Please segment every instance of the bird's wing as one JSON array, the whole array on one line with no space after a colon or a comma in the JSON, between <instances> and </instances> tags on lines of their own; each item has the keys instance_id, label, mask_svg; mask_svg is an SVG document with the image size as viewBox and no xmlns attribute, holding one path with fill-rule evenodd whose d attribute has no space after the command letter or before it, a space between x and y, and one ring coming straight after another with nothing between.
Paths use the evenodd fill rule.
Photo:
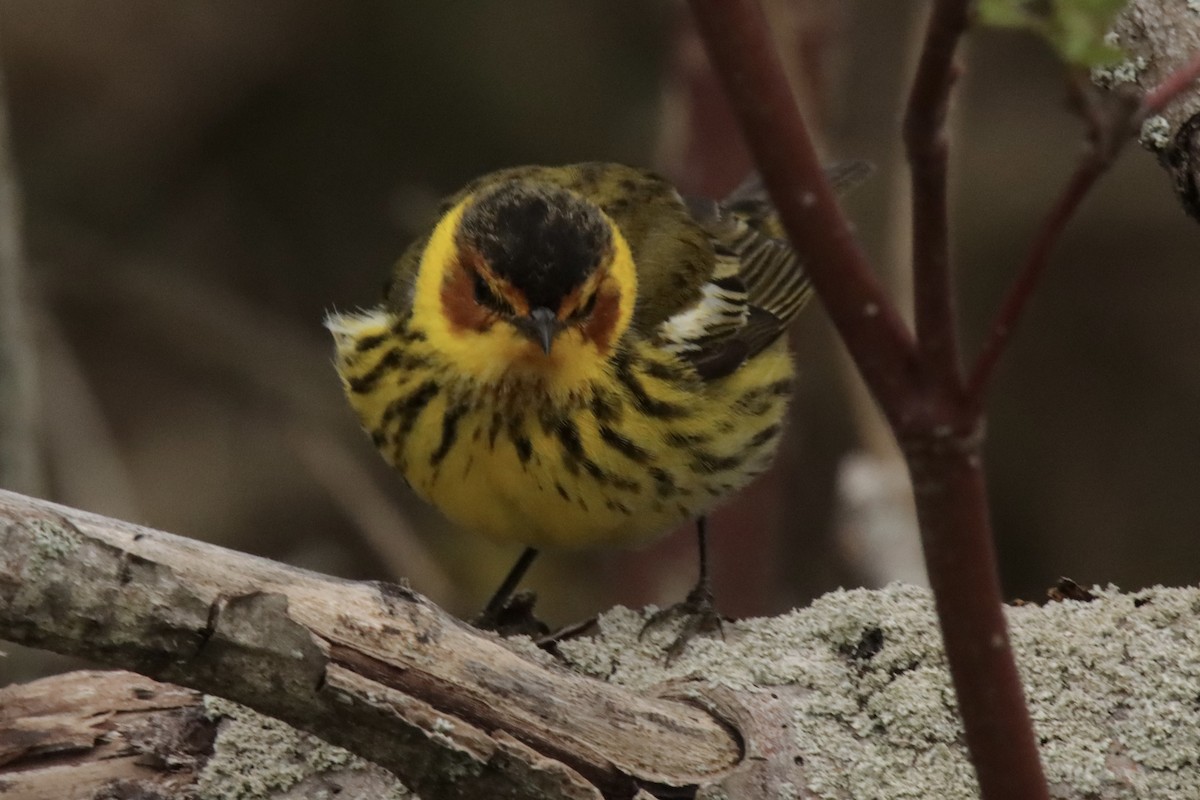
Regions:
<instances>
[{"instance_id":1,"label":"bird's wing","mask_svg":"<svg viewBox=\"0 0 1200 800\"><path fill-rule=\"evenodd\" d=\"M786 239L759 177L753 174L724 201L688 199L684 201L693 219L708 234L718 261L712 276L703 288L700 301L668 318L657 330L662 346L692 363L701 377L710 380L728 375L745 360L756 355L781 336L812 295L812 286L802 259ZM851 160L827 166L827 175L836 188L846 190L862 182L873 171L870 163Z\"/></svg>"},{"instance_id":2,"label":"bird's wing","mask_svg":"<svg viewBox=\"0 0 1200 800\"><path fill-rule=\"evenodd\" d=\"M811 293L811 285L799 257L787 242L772 237L752 226L747 218L716 202L688 200L687 205L697 223L709 234L716 257L716 265L711 278L703 285L700 301L666 319L656 331L660 345L693 364L702 378L710 380L728 375L747 359L759 353L778 338L804 305Z\"/></svg>"}]
</instances>

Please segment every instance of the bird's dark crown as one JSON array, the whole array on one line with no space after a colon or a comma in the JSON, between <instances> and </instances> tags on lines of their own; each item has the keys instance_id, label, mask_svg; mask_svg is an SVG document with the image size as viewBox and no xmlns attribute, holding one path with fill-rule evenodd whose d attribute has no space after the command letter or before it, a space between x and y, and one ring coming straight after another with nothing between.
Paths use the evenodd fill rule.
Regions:
<instances>
[{"instance_id":1,"label":"bird's dark crown","mask_svg":"<svg viewBox=\"0 0 1200 800\"><path fill-rule=\"evenodd\" d=\"M531 308L542 307L557 309L561 300L577 287L596 269L612 246L612 230L597 206L563 188L514 180L504 182L480 195L465 211L460 230L461 241L477 250L496 275L523 293Z\"/></svg>"}]
</instances>

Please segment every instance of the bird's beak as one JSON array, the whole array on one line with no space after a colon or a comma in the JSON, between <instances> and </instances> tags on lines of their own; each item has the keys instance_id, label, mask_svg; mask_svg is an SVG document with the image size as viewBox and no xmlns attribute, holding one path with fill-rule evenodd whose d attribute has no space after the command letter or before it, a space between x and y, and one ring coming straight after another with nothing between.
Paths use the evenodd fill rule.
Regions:
<instances>
[{"instance_id":1,"label":"bird's beak","mask_svg":"<svg viewBox=\"0 0 1200 800\"><path fill-rule=\"evenodd\" d=\"M525 321L528 335L540 344L545 353L549 355L551 351L553 338L561 327L554 311L544 307L539 307L531 310Z\"/></svg>"}]
</instances>

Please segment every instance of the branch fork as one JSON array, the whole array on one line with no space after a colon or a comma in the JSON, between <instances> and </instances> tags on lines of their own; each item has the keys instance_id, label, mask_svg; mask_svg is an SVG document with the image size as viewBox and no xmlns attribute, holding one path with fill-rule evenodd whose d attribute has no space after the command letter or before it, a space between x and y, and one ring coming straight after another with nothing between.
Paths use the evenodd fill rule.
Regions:
<instances>
[{"instance_id":1,"label":"branch fork","mask_svg":"<svg viewBox=\"0 0 1200 800\"><path fill-rule=\"evenodd\" d=\"M1086 105L1091 144L1063 192L1047 215L966 379L960 362L948 224L946 116L958 71L955 51L971 20L968 0L934 0L904 120L904 138L912 171L915 335L907 329L851 237L819 165L810 135L775 55L761 9L755 0L691 0L691 4L714 67L720 75L764 181L794 244L806 255L813 286L903 449L914 487L925 558L970 749L985 800L1045 800L1049 796L1016 666L1008 642L982 468L984 401L994 370L1067 222L1142 119L1191 83L1200 72L1200 57L1136 104L1120 100Z\"/></svg>"}]
</instances>

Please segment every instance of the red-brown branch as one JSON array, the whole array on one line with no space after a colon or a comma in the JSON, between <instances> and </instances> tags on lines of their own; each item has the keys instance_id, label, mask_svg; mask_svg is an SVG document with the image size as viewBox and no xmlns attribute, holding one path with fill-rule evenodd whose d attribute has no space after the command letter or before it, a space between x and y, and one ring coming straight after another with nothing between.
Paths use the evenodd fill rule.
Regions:
<instances>
[{"instance_id":1,"label":"red-brown branch","mask_svg":"<svg viewBox=\"0 0 1200 800\"><path fill-rule=\"evenodd\" d=\"M820 169L808 132L775 56L760 9L753 0L691 0L710 56L723 80L766 185L792 241L809 256L814 285L874 395L901 439L913 478L926 560L972 758L985 800L1041 800L1048 797L1020 681L1008 642L979 455L978 420L965 412L957 380L925 381L913 339L883 295L861 251L856 247ZM943 374L956 376L954 330L945 243L944 152L938 152L954 47L965 21L945 2L932 19L928 41L933 43L914 103L932 102L934 108L915 108L912 117L918 153L932 152L933 167L920 178L918 203L933 198L921 213L923 242L935 252L917 254L927 278L925 328L944 337L933 345Z\"/></svg>"},{"instance_id":2,"label":"red-brown branch","mask_svg":"<svg viewBox=\"0 0 1200 800\"><path fill-rule=\"evenodd\" d=\"M948 239L947 178L947 144L944 130L951 90L958 72L954 59L958 43L968 24L967 0L941 0L933 8L906 111L904 126L904 139L911 168L913 221L913 264L915 315L918 347L923 367L928 375L945 389L959 389L962 379L958 351L952 276Z\"/></svg>"},{"instance_id":3,"label":"red-brown branch","mask_svg":"<svg viewBox=\"0 0 1200 800\"><path fill-rule=\"evenodd\" d=\"M900 432L913 483L925 557L970 750L984 798L1032 800L1049 797L1001 606L1001 591L981 461L981 412L964 404L948 231L946 118L956 74L955 52L969 21L967 0L939 0L932 9L905 116L904 137L912 172L913 218L913 270L917 337L922 371L932 384L916 409L919 413L909 429Z\"/></svg>"},{"instance_id":4,"label":"red-brown branch","mask_svg":"<svg viewBox=\"0 0 1200 800\"><path fill-rule=\"evenodd\" d=\"M1156 87L1145 94L1136 108L1121 103L1119 97L1108 110L1091 105L1086 110L1091 144L1044 220L1032 243L1020 272L1005 297L989 328L966 387L967 402L977 411L982 408L987 391L999 360L1006 348L1013 331L1048 265L1050 255L1066 227L1096 182L1109 168L1124 145L1146 117L1160 112L1178 95L1192 86L1200 76L1200 52L1185 64L1170 74Z\"/></svg>"},{"instance_id":5,"label":"red-brown branch","mask_svg":"<svg viewBox=\"0 0 1200 800\"><path fill-rule=\"evenodd\" d=\"M1146 93L1141 105L1141 111L1139 118L1159 113L1178 95L1190 87L1200 76L1200 53L1196 53L1188 62L1165 78L1158 86Z\"/></svg>"},{"instance_id":6,"label":"red-brown branch","mask_svg":"<svg viewBox=\"0 0 1200 800\"><path fill-rule=\"evenodd\" d=\"M1049 263L1049 256L1065 228L1097 180L1108 168L1108 161L1090 154L1082 160L1043 222L1032 244L1018 277L1011 286L988 330L989 331L968 381L966 392L967 399L977 410L982 408L987 390L999 359L1004 352L1015 327Z\"/></svg>"},{"instance_id":7,"label":"red-brown branch","mask_svg":"<svg viewBox=\"0 0 1200 800\"><path fill-rule=\"evenodd\" d=\"M902 442L912 478L925 560L968 747L984 800L1048 800L1049 796L1019 673L1013 655L1001 603L1001 590L991 529L978 434L935 436Z\"/></svg>"},{"instance_id":8,"label":"red-brown branch","mask_svg":"<svg viewBox=\"0 0 1200 800\"><path fill-rule=\"evenodd\" d=\"M691 4L708 51L736 113L749 146L790 238L806 256L808 269L821 300L876 398L889 414L899 409L915 385L915 345L910 332L879 284L836 201L782 69L758 4L752 0L692 0Z\"/></svg>"}]
</instances>

